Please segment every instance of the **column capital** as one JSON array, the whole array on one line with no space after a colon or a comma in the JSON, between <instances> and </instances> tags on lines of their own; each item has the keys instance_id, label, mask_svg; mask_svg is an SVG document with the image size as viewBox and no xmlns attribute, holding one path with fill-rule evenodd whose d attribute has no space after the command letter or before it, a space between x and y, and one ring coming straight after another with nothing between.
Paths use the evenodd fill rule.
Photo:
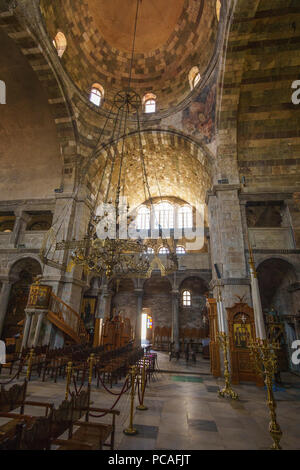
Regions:
<instances>
[{"instance_id":1,"label":"column capital","mask_svg":"<svg viewBox=\"0 0 300 470\"><path fill-rule=\"evenodd\" d=\"M25 308L25 314L29 316L34 316L32 315L36 314L36 312L40 313L42 310L41 311L37 311L36 309L29 308Z\"/></svg>"},{"instance_id":2,"label":"column capital","mask_svg":"<svg viewBox=\"0 0 300 470\"><path fill-rule=\"evenodd\" d=\"M30 215L25 212L24 208L16 208L14 211L14 213L15 217L23 220L27 222L30 220Z\"/></svg>"},{"instance_id":3,"label":"column capital","mask_svg":"<svg viewBox=\"0 0 300 470\"><path fill-rule=\"evenodd\" d=\"M210 289L212 289L216 287L222 287L226 285L249 285L252 283L251 282L250 278L222 278L220 279L214 279L210 281L209 285Z\"/></svg>"},{"instance_id":4,"label":"column capital","mask_svg":"<svg viewBox=\"0 0 300 470\"><path fill-rule=\"evenodd\" d=\"M11 277L4 276L6 277L0 277L0 283L4 284L2 285L6 284L7 285L12 284L17 280L19 279L14 280L16 279L12 279Z\"/></svg>"},{"instance_id":5,"label":"column capital","mask_svg":"<svg viewBox=\"0 0 300 470\"><path fill-rule=\"evenodd\" d=\"M217 195L218 192L229 191L235 191L240 192L241 188L241 185L239 184L216 184L218 185L214 185L212 189L206 192L206 204L208 204L209 198Z\"/></svg>"},{"instance_id":6,"label":"column capital","mask_svg":"<svg viewBox=\"0 0 300 470\"><path fill-rule=\"evenodd\" d=\"M144 289L142 288L135 288L134 291L136 295L143 295L144 291Z\"/></svg>"},{"instance_id":7,"label":"column capital","mask_svg":"<svg viewBox=\"0 0 300 470\"><path fill-rule=\"evenodd\" d=\"M104 297L108 297L113 295L114 293L114 291L110 289L104 288L102 288L101 291L100 291L103 296Z\"/></svg>"}]
</instances>

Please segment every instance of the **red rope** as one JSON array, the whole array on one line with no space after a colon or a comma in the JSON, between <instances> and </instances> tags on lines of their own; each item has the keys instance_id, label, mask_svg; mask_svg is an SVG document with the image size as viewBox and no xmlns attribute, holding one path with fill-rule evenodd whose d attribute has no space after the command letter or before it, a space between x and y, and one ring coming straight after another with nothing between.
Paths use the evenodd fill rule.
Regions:
<instances>
[{"instance_id":1,"label":"red rope","mask_svg":"<svg viewBox=\"0 0 300 470\"><path fill-rule=\"evenodd\" d=\"M77 389L76 380L74 376L73 375L73 380L75 392L75 393L77 397L80 393L83 387L84 383L85 382L82 382L80 387L79 390Z\"/></svg>"},{"instance_id":2,"label":"red rope","mask_svg":"<svg viewBox=\"0 0 300 470\"><path fill-rule=\"evenodd\" d=\"M20 373L21 369L21 365L20 363L19 369L16 373L9 381L5 382L0 382L1 387L3 385L7 385L11 383ZM23 367L23 364L22 365Z\"/></svg>"},{"instance_id":3,"label":"red rope","mask_svg":"<svg viewBox=\"0 0 300 470\"><path fill-rule=\"evenodd\" d=\"M139 379L137 376L137 384L138 394L139 404L140 404L142 403L140 394L140 390Z\"/></svg>"},{"instance_id":4,"label":"red rope","mask_svg":"<svg viewBox=\"0 0 300 470\"><path fill-rule=\"evenodd\" d=\"M101 377L100 372L101 371L96 372L98 373L98 377L105 390L109 393L113 395L118 396L123 393L122 392L122 390L120 394L118 393L113 392L107 388L104 382ZM127 382L127 379L126 380Z\"/></svg>"},{"instance_id":5,"label":"red rope","mask_svg":"<svg viewBox=\"0 0 300 470\"><path fill-rule=\"evenodd\" d=\"M142 387L141 388L141 393L140 395L140 390L139 381L137 377L138 391L139 404L141 405L143 402L146 388L147 382L147 376L146 374L144 387ZM142 399L141 397L142 394ZM142 384L140 385L142 386Z\"/></svg>"},{"instance_id":6,"label":"red rope","mask_svg":"<svg viewBox=\"0 0 300 470\"><path fill-rule=\"evenodd\" d=\"M145 376L145 380L144 387L142 393L142 402L143 404L145 392L147 384L147 375Z\"/></svg>"},{"instance_id":7,"label":"red rope","mask_svg":"<svg viewBox=\"0 0 300 470\"><path fill-rule=\"evenodd\" d=\"M127 378L123 386L122 390L120 394L111 408L107 411L99 415L94 415L96 414L89 413L89 416L96 418L100 418L106 415L115 408L115 407L119 401L122 395L127 392L130 387L130 384L126 391L125 392L125 387L128 381L128 378Z\"/></svg>"}]
</instances>

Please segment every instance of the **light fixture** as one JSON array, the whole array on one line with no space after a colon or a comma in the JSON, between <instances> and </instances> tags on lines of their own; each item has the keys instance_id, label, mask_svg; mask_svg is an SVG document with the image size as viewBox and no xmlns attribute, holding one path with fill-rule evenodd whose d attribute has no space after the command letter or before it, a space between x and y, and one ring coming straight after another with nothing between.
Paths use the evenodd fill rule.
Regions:
<instances>
[{"instance_id":1,"label":"light fixture","mask_svg":"<svg viewBox=\"0 0 300 470\"><path fill-rule=\"evenodd\" d=\"M139 143L139 152L141 168L141 175L145 197L153 209L153 201L150 189L142 145L140 121L140 111L142 111L142 102L140 97L131 87L131 83L139 7L141 0L137 0L128 88L116 93L106 124L110 118L113 122L113 131L109 141L112 158L107 154L105 169L109 170L108 184L105 190L104 203L112 205L115 215L116 228L114 237L98 237L97 228L99 223L109 219L109 215L106 211L102 216L97 216L97 209L100 203L99 199L104 177L99 185L89 223L88 232L84 240L62 241L56 244L56 250L71 250L71 260L67 269L72 270L74 265L81 266L86 273L90 272L110 279L114 277L150 277L153 270L160 270L162 277L178 269L178 263L175 244L173 239L167 240L163 237L160 229L160 239L149 239L145 240L124 238L121 234L121 223L125 218L120 212L120 195L124 192L126 175L125 168L125 157L126 151L125 140L132 132L135 124ZM97 154L109 144L101 139L105 133L103 128L93 155ZM117 168L118 181L114 196L114 204L111 197L112 189L112 177ZM161 245L167 253L163 261L157 256ZM41 253L41 257L46 264L52 264L47 260L45 245ZM132 221L131 217L126 215L127 228Z\"/></svg>"}]
</instances>

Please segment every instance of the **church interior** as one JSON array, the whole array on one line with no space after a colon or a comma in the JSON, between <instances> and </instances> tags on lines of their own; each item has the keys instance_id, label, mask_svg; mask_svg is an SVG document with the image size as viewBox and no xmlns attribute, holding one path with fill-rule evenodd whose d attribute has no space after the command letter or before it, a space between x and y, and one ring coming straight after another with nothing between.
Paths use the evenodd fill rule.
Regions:
<instances>
[{"instance_id":1,"label":"church interior","mask_svg":"<svg viewBox=\"0 0 300 470\"><path fill-rule=\"evenodd\" d=\"M0 0L0 441L0 450L213 450L300 450L300 136L300 0Z\"/></svg>"}]
</instances>

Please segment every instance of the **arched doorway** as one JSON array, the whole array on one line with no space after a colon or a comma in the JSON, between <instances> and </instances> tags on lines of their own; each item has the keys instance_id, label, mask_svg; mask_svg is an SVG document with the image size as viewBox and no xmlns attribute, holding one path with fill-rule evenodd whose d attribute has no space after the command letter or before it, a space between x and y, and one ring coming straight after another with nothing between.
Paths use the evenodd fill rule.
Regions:
<instances>
[{"instance_id":1,"label":"arched doorway","mask_svg":"<svg viewBox=\"0 0 300 470\"><path fill-rule=\"evenodd\" d=\"M281 343L280 369L283 370L289 367L293 369L300 367L294 365L290 359L293 352L291 348L292 342L300 336L297 330L297 324L294 320L297 313L300 298L296 274L294 268L290 263L283 259L277 258L271 258L261 262L257 269L257 273L261 298L262 307L265 315L266 328L269 335L276 335L276 339Z\"/></svg>"},{"instance_id":2,"label":"arched doorway","mask_svg":"<svg viewBox=\"0 0 300 470\"><path fill-rule=\"evenodd\" d=\"M10 271L10 278L14 279L15 281L11 289L6 316L5 317L4 325L2 334L2 338L12 338L21 334L23 326L19 324L25 317L25 310L28 298L30 286L33 282L35 277L41 274L42 272L40 263L36 260L32 258L23 258L25 259L18 260L12 267Z\"/></svg>"},{"instance_id":3,"label":"arched doorway","mask_svg":"<svg viewBox=\"0 0 300 470\"><path fill-rule=\"evenodd\" d=\"M146 308L143 308L141 313L142 317L141 326L141 343L143 347L147 346L152 343L153 337L153 318L151 314L151 310Z\"/></svg>"}]
</instances>

